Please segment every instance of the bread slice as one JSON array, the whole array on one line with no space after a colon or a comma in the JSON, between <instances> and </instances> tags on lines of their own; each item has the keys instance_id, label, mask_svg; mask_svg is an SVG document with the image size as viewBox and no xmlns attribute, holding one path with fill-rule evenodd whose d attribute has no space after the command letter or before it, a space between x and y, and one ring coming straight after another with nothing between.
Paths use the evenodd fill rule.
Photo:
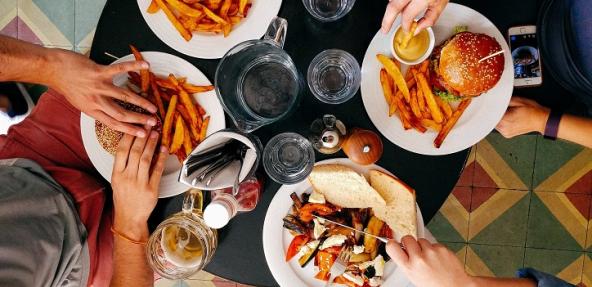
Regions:
<instances>
[{"instance_id":1,"label":"bread slice","mask_svg":"<svg viewBox=\"0 0 592 287\"><path fill-rule=\"evenodd\" d=\"M327 201L338 206L346 208L365 208L379 206L384 206L386 203L379 193L370 186L365 177L359 174L350 168L342 165L332 164L315 166L308 178L314 190L324 195Z\"/></svg>"},{"instance_id":2,"label":"bread slice","mask_svg":"<svg viewBox=\"0 0 592 287\"><path fill-rule=\"evenodd\" d=\"M370 185L385 199L386 205L381 205L373 207L373 211L377 217L385 222L392 229L395 234L395 239L399 240L406 235L411 235L417 238L417 219L415 191L410 187L401 181L391 176L376 170L369 171Z\"/></svg>"}]
</instances>

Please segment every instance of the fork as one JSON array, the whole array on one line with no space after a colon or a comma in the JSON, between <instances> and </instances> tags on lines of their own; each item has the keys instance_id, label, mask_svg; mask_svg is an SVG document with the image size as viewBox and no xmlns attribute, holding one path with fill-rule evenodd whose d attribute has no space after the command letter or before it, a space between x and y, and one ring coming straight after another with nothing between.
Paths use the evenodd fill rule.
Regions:
<instances>
[{"instance_id":1,"label":"fork","mask_svg":"<svg viewBox=\"0 0 592 287\"><path fill-rule=\"evenodd\" d=\"M324 287L328 287L333 285L333 281L337 276L342 275L345 271L349 262L349 261L351 254L351 249L348 247L344 247L341 251L331 268L330 271L330 275L331 273L329 280Z\"/></svg>"}]
</instances>

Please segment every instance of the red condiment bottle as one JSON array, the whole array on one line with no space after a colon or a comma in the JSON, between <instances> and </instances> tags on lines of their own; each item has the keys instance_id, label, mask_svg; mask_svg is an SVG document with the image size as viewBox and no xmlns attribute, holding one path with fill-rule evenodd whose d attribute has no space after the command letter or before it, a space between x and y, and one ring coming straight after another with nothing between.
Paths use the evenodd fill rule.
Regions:
<instances>
[{"instance_id":1,"label":"red condiment bottle","mask_svg":"<svg viewBox=\"0 0 592 287\"><path fill-rule=\"evenodd\" d=\"M230 220L239 213L252 211L256 206L259 201L262 187L260 182L255 177L242 182L236 195L233 195L232 188L228 188L220 190L212 191L212 199L209 205L205 208L203 216L205 222L209 227L217 229L221 228L227 225Z\"/></svg>"}]
</instances>

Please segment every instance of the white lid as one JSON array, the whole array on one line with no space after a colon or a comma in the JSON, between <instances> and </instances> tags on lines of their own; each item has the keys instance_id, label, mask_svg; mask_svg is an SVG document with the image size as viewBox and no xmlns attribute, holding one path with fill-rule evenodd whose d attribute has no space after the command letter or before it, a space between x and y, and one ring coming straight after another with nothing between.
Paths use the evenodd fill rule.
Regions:
<instances>
[{"instance_id":1,"label":"white lid","mask_svg":"<svg viewBox=\"0 0 592 287\"><path fill-rule=\"evenodd\" d=\"M206 206L203 216L205 223L210 227L215 229L219 229L227 225L232 216L231 217L231 212L227 207L227 206L219 202L215 201Z\"/></svg>"}]
</instances>

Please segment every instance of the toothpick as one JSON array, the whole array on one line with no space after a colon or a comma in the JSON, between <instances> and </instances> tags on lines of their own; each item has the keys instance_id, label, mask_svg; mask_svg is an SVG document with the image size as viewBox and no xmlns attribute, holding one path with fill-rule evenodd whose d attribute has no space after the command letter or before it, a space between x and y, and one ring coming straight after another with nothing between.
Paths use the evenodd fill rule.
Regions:
<instances>
[{"instance_id":1,"label":"toothpick","mask_svg":"<svg viewBox=\"0 0 592 287\"><path fill-rule=\"evenodd\" d=\"M120 58L114 55L107 52L104 52L105 55L110 57L116 60L119 60Z\"/></svg>"},{"instance_id":2,"label":"toothpick","mask_svg":"<svg viewBox=\"0 0 592 287\"><path fill-rule=\"evenodd\" d=\"M481 62L498 55L501 54L505 53L503 52L505 51L501 50L497 52L496 52L485 57L480 59L478 62L481 63Z\"/></svg>"}]
</instances>

